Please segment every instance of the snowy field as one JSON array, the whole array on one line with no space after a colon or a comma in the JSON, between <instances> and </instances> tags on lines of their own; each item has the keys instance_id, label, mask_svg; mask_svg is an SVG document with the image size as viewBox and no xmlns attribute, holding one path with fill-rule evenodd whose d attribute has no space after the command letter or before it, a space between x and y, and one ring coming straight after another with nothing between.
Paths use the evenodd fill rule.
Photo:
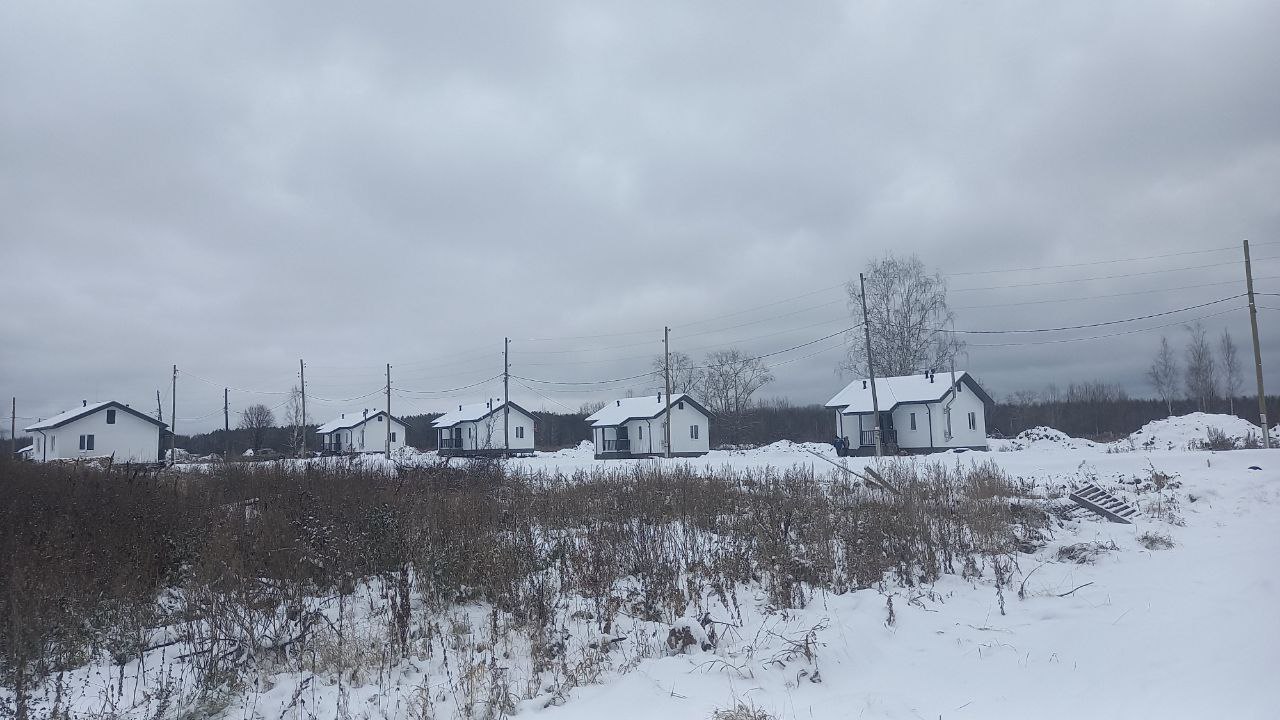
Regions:
<instances>
[{"instance_id":1,"label":"snowy field","mask_svg":"<svg viewBox=\"0 0 1280 720\"><path fill-rule=\"evenodd\" d=\"M908 588L890 584L840 595L820 593L802 610L774 611L760 592L743 589L739 619L689 618L675 628L687 627L696 644L677 654L661 651L672 626L633 620L618 623L613 638L579 634L569 644L617 643L610 663L593 669L589 683L547 689L515 705L518 716L572 719L705 718L735 708L777 718L1280 718L1280 615L1275 608L1280 582L1273 573L1280 553L1280 451L1244 450L1217 452L1186 450L1213 426L1243 440L1250 428L1224 416L1194 415L1153 423L1124 441L1101 445L1041 429L1012 440L993 441L993 450L882 461L965 465L992 460L1055 511L1048 544L1018 556L1006 583L998 585L989 566L977 577L945 576L936 583ZM262 678L218 714L227 718L418 718L463 716L457 690L463 669L415 659L346 680L282 673ZM812 466L819 473L838 472L833 464L861 470L875 459L837 458L829 445L783 443L753 450L713 452L695 460L594 461L589 445L508 462L510 471L562 473L640 463L689 463L698 467ZM111 667L87 667L67 679L64 702L86 713L103 707L114 686L128 688L141 669L144 698L166 672L162 656L152 652L144 669L133 661L117 679ZM1068 489L1091 480L1136 505L1142 513L1132 525L1112 523L1074 507L1063 496ZM491 672L520 673L518 647L500 653L497 640L473 660ZM487 608L461 607L454 621L468 628L484 628ZM154 704L140 702L136 686L131 701L113 700L130 717L152 717ZM431 453L398 456L401 465L439 461ZM706 627L718 630L715 646L700 650ZM351 602L378 595L381 590L366 585ZM375 468L386 461L372 456L358 461Z\"/></svg>"}]
</instances>

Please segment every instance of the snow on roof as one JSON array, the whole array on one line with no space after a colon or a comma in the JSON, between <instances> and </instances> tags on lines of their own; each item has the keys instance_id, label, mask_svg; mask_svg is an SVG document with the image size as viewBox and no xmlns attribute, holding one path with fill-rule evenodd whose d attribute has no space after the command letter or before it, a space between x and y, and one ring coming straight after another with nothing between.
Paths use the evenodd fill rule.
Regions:
<instances>
[{"instance_id":1,"label":"snow on roof","mask_svg":"<svg viewBox=\"0 0 1280 720\"><path fill-rule=\"evenodd\" d=\"M366 419L371 421L380 416L387 416L386 412L382 410L378 410L368 413L367 419L362 412L355 412L343 413L337 418L319 426L316 430L317 434L325 434L339 430L356 427L366 421ZM403 422L393 417L392 421L403 423Z\"/></svg>"},{"instance_id":2,"label":"snow on roof","mask_svg":"<svg viewBox=\"0 0 1280 720\"><path fill-rule=\"evenodd\" d=\"M457 410L451 410L433 421L432 426L438 428L450 427L463 422L475 422L482 419L490 414L501 410L504 403L500 401L495 400L485 402L459 405ZM511 401L510 406L513 411L518 411L527 415L529 414L515 403Z\"/></svg>"},{"instance_id":3,"label":"snow on roof","mask_svg":"<svg viewBox=\"0 0 1280 720\"><path fill-rule=\"evenodd\" d=\"M593 427L616 426L634 419L652 419L664 413L666 409L665 395L659 394L615 400L585 419ZM672 395L672 404L687 400L700 408L703 407L685 393Z\"/></svg>"},{"instance_id":4,"label":"snow on roof","mask_svg":"<svg viewBox=\"0 0 1280 720\"><path fill-rule=\"evenodd\" d=\"M52 429L97 412L110 406L129 413L163 427L167 427L165 424L116 401L104 401L85 405L58 414L46 419L37 422L23 429L27 432Z\"/></svg>"},{"instance_id":5,"label":"snow on roof","mask_svg":"<svg viewBox=\"0 0 1280 720\"><path fill-rule=\"evenodd\" d=\"M885 412L902 403L935 402L941 400L950 390L950 372L939 372L932 375L925 374L880 378L876 378L875 385L880 409ZM870 384L864 388L864 379L856 379L825 403L826 407L845 408L841 411L846 414L874 412ZM958 384L968 375L965 371L956 371L955 376ZM976 386L970 376L969 382Z\"/></svg>"}]
</instances>

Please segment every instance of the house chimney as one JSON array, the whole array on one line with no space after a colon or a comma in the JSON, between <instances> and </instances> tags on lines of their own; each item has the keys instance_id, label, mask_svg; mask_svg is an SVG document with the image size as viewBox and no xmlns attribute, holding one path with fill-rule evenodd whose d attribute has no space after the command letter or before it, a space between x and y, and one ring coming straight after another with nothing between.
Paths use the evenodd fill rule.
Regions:
<instances>
[{"instance_id":1,"label":"house chimney","mask_svg":"<svg viewBox=\"0 0 1280 720\"><path fill-rule=\"evenodd\" d=\"M931 370L928 375L929 381L932 384L934 381L934 374Z\"/></svg>"},{"instance_id":2,"label":"house chimney","mask_svg":"<svg viewBox=\"0 0 1280 720\"><path fill-rule=\"evenodd\" d=\"M620 400L616 400L616 406L620 407L621 403Z\"/></svg>"},{"instance_id":3,"label":"house chimney","mask_svg":"<svg viewBox=\"0 0 1280 720\"><path fill-rule=\"evenodd\" d=\"M868 385L868 381L865 379L862 381L863 385L863 389L867 389Z\"/></svg>"},{"instance_id":4,"label":"house chimney","mask_svg":"<svg viewBox=\"0 0 1280 720\"><path fill-rule=\"evenodd\" d=\"M345 419L345 413L340 413L340 419Z\"/></svg>"},{"instance_id":5,"label":"house chimney","mask_svg":"<svg viewBox=\"0 0 1280 720\"><path fill-rule=\"evenodd\" d=\"M459 405L458 408L460 412L462 409L462 405Z\"/></svg>"},{"instance_id":6,"label":"house chimney","mask_svg":"<svg viewBox=\"0 0 1280 720\"><path fill-rule=\"evenodd\" d=\"M87 400L82 400L82 407L87 407Z\"/></svg>"}]
</instances>

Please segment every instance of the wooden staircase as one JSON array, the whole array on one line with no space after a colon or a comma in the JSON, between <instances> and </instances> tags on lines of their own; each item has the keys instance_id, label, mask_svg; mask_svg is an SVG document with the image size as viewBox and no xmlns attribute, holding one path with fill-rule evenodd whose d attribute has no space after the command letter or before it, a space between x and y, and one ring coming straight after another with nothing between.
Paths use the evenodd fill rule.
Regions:
<instances>
[{"instance_id":1,"label":"wooden staircase","mask_svg":"<svg viewBox=\"0 0 1280 720\"><path fill-rule=\"evenodd\" d=\"M1132 524L1131 518L1139 514L1137 509L1128 503L1090 482L1077 489L1069 494L1069 499L1083 507L1114 522L1126 524Z\"/></svg>"}]
</instances>

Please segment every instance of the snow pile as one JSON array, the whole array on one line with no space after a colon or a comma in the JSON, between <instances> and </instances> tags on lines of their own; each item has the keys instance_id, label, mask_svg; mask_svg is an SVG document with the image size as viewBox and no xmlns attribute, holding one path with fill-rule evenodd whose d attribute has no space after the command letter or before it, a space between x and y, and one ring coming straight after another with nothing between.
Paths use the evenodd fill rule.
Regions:
<instances>
[{"instance_id":1,"label":"snow pile","mask_svg":"<svg viewBox=\"0 0 1280 720\"><path fill-rule=\"evenodd\" d=\"M1059 430L1045 426L1039 426L1021 432L1014 438L999 444L992 443L995 447L1008 450L1051 449L1088 449L1097 447L1097 443L1086 439L1074 438Z\"/></svg>"},{"instance_id":2,"label":"snow pile","mask_svg":"<svg viewBox=\"0 0 1280 720\"><path fill-rule=\"evenodd\" d=\"M1187 415L1167 418L1150 422L1121 442L1143 449L1152 450L1184 450L1207 440L1210 429L1217 429L1227 438L1234 440L1237 446L1243 445L1246 438L1251 435L1260 442L1261 429L1249 421L1230 415L1195 412Z\"/></svg>"}]
</instances>

